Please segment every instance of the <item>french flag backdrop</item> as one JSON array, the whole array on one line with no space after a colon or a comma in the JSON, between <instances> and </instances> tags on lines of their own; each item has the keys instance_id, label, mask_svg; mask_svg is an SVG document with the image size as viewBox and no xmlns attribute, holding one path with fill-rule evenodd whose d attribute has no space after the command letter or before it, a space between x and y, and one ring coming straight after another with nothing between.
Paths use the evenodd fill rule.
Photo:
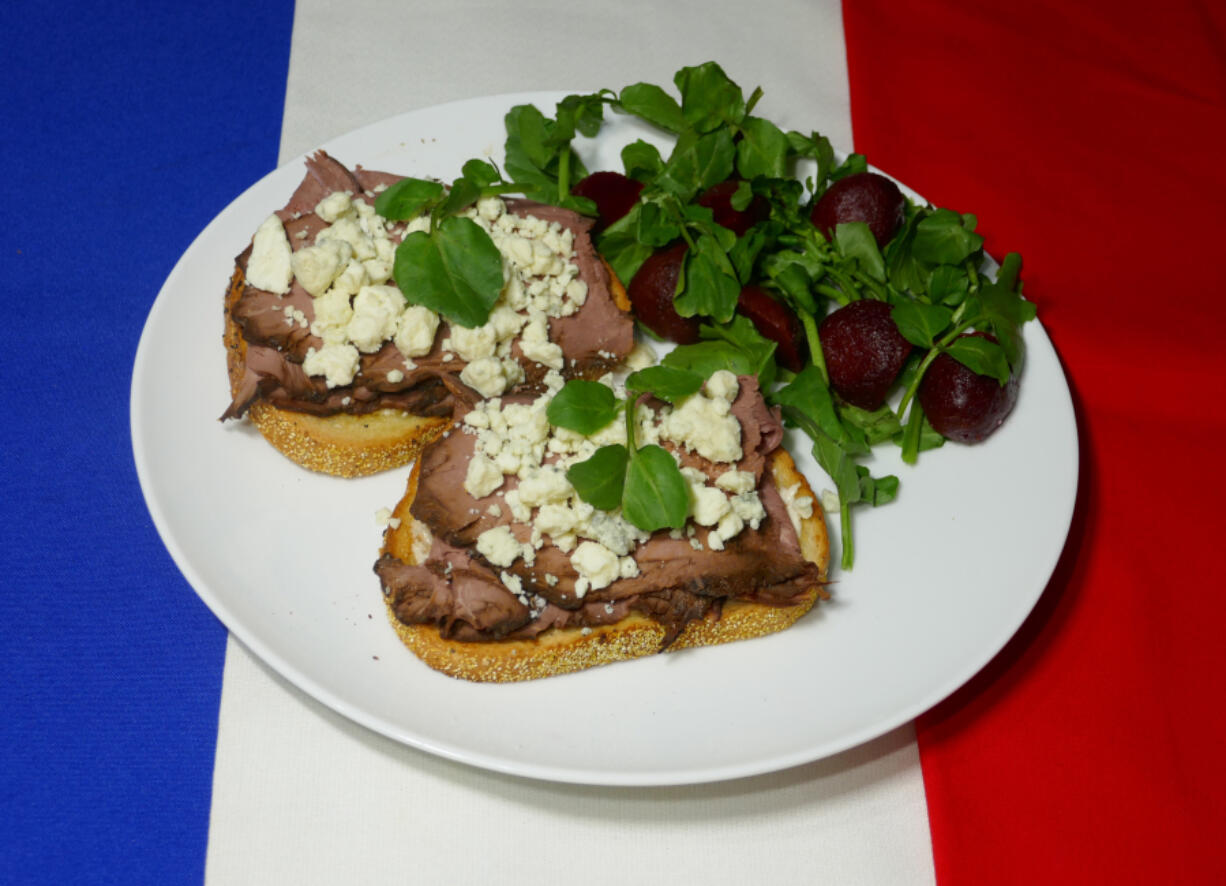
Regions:
<instances>
[{"instance_id":1,"label":"french flag backdrop","mask_svg":"<svg viewBox=\"0 0 1226 886\"><path fill-rule=\"evenodd\" d=\"M413 75L444 99L454 76L407 59L457 56L479 93L546 88L618 81L625 53L652 66L633 78L664 82L678 66L716 57L746 85L788 90L756 73L787 68L804 83L807 51L844 72L851 116L833 121L878 166L950 208L975 210L990 251L1019 250L1027 263L1022 277L1070 377L1082 441L1080 498L1065 553L1036 611L997 659L958 693L858 761L746 787L656 794L679 811L737 803L708 839L736 842L787 800L820 824L804 834L771 825L787 856L760 869L779 882L889 882L972 884L1216 882L1226 864L1219 837L1226 807L1226 651L1221 570L1223 324L1226 277L1220 260L1226 187L1226 7L1202 2L969 4L938 0L779 3L765 25L740 4L681 4L693 23L688 37L646 30L655 7L641 1L544 20L537 43L578 61L496 88L497 40L555 4L468 4L439 21L420 3L385 53L405 99L374 118L418 105ZM370 118L313 120L298 110L330 88L311 66L345 66L346 43L325 63L330 33L390 38L342 4L220 1L202 5L21 3L0 10L6 224L3 300L10 326L2 356L9 417L1 424L5 542L0 546L0 883L277 882L305 847L270 820L327 822L338 848L349 838L320 810L243 793L240 777L302 750L284 724L318 724L349 742L358 729L314 713L235 645L172 564L141 502L127 427L132 360L145 316L173 263L214 215L281 160ZM438 813L459 822L468 803L503 801L496 813L513 817L515 794L626 822L639 810L625 794L552 788L423 764L417 788L452 804ZM378 746L343 774L376 782L393 752ZM225 738L230 724L264 715L262 745ZM304 798L328 785L328 760L298 776ZM847 859L843 870L800 857L806 842ZM899 842L894 869L858 865ZM412 882L411 854L397 866L371 864L358 872L397 871ZM354 832L366 827L358 796L346 808ZM836 23L838 28L798 34L790 21ZM874 797L891 807L889 831L872 808ZM467 17L484 44L452 26ZM499 858L463 861L496 872Z\"/></svg>"}]
</instances>

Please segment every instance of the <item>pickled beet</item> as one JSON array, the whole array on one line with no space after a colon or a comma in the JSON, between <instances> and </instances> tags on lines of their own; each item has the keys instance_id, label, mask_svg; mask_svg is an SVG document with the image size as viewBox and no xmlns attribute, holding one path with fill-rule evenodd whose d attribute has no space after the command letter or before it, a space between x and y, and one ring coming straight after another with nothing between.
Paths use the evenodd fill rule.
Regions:
<instances>
[{"instance_id":1,"label":"pickled beet","mask_svg":"<svg viewBox=\"0 0 1226 886\"><path fill-rule=\"evenodd\" d=\"M866 222L880 247L884 247L894 235L904 219L906 200L896 184L884 176L869 171L850 175L834 183L821 197L811 211L811 222L828 237L833 237L836 224L857 221Z\"/></svg>"},{"instance_id":2,"label":"pickled beet","mask_svg":"<svg viewBox=\"0 0 1226 886\"><path fill-rule=\"evenodd\" d=\"M1003 387L995 378L978 374L943 352L932 361L920 383L917 398L932 427L946 438L963 443L976 443L982 441L1000 426L1016 403L1019 377L1015 371ZM978 336L995 341L994 337L985 333L969 333Z\"/></svg>"},{"instance_id":3,"label":"pickled beet","mask_svg":"<svg viewBox=\"0 0 1226 886\"><path fill-rule=\"evenodd\" d=\"M879 408L883 403L912 349L912 345L901 334L890 313L889 303L870 299L860 299L840 308L828 315L819 326L819 338L832 389L848 403L869 411Z\"/></svg>"},{"instance_id":4,"label":"pickled beet","mask_svg":"<svg viewBox=\"0 0 1226 886\"><path fill-rule=\"evenodd\" d=\"M734 209L730 201L741 183L737 180L729 179L712 186L698 196L695 202L699 205L711 209L716 223L734 232L738 237L744 235L754 224L766 220L770 213L770 207L766 199L758 195L754 195L745 210Z\"/></svg>"},{"instance_id":5,"label":"pickled beet","mask_svg":"<svg viewBox=\"0 0 1226 886\"><path fill-rule=\"evenodd\" d=\"M804 367L807 350L807 344L802 324L793 311L775 298L764 288L756 285L750 285L743 288L738 298L738 311L752 321L758 333L776 343L775 358L779 364L797 373Z\"/></svg>"},{"instance_id":6,"label":"pickled beet","mask_svg":"<svg viewBox=\"0 0 1226 886\"><path fill-rule=\"evenodd\" d=\"M593 200L597 206L598 217L594 230L600 230L610 225L628 213L638 200L643 184L620 173L609 171L598 171L590 174L575 184L571 189L572 194Z\"/></svg>"},{"instance_id":7,"label":"pickled beet","mask_svg":"<svg viewBox=\"0 0 1226 886\"><path fill-rule=\"evenodd\" d=\"M678 241L672 245L654 253L642 264L631 280L627 290L635 317L654 333L681 344L690 344L699 341L700 317L683 318L677 313L673 304L678 279L688 246L684 241Z\"/></svg>"}]
</instances>

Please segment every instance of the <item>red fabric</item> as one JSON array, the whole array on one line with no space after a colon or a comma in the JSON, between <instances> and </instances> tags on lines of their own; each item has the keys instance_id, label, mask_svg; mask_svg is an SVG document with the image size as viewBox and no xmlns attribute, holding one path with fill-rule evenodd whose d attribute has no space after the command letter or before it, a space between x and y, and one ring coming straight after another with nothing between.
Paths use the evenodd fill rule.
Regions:
<instances>
[{"instance_id":1,"label":"red fabric","mask_svg":"<svg viewBox=\"0 0 1226 886\"><path fill-rule=\"evenodd\" d=\"M918 721L918 731L939 884L1220 883L1226 865L1220 829L1226 824L1226 605L1220 550L1226 545L1226 466L1218 457L1224 435L1226 291L1222 241L1226 233L1226 5L1187 0L1147 3L974 4L949 0L858 0L844 4L855 148L938 204L976 213L991 252L1021 251L1025 286L1064 362L1078 411L1082 478L1075 520L1062 561L1034 614L1002 654L968 685Z\"/></svg>"}]
</instances>

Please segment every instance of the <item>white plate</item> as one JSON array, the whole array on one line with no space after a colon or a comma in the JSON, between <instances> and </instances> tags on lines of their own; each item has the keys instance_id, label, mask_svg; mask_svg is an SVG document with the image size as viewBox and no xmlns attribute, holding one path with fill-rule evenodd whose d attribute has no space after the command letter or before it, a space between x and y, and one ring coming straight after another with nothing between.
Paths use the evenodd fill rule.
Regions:
<instances>
[{"instance_id":1,"label":"white plate","mask_svg":"<svg viewBox=\"0 0 1226 886\"><path fill-rule=\"evenodd\" d=\"M271 210L284 204L304 174L301 158L273 172L240 196L203 231L174 268L150 312L135 360L131 407L134 454L147 505L170 554L199 595L242 642L302 690L355 721L411 746L492 770L567 782L638 785L694 783L762 773L818 759L883 734L940 701L980 669L1016 631L1044 589L1067 537L1078 479L1077 432L1068 389L1051 343L1037 322L1027 325L1028 360L1015 413L986 445L924 452L916 469L904 466L889 452L872 465L874 473L896 472L903 482L897 502L856 516L856 568L846 575L835 570L834 598L781 635L709 649L687 651L514 686L471 684L436 674L405 649L386 622L379 584L371 570L382 538L375 513L400 499L408 469L354 481L304 472L273 450L248 423L217 422L228 401L222 337L222 299L235 257ZM549 114L562 92L481 98L408 113L339 138L324 147L345 164L448 179L470 156L501 156L504 112L514 104L531 100ZM620 168L617 146L643 133L633 122L617 117L605 125L591 168ZM817 490L830 485L799 439L790 447Z\"/></svg>"}]
</instances>

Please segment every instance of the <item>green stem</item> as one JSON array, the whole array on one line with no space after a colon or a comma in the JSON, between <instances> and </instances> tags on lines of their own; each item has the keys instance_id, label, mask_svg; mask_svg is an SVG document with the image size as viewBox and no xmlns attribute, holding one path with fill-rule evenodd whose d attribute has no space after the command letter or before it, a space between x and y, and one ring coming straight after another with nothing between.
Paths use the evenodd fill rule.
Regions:
<instances>
[{"instance_id":1,"label":"green stem","mask_svg":"<svg viewBox=\"0 0 1226 886\"><path fill-rule=\"evenodd\" d=\"M632 393L626 400L625 409L626 426L627 450L632 459L637 451L637 446L634 422L634 416L635 406L640 395Z\"/></svg>"},{"instance_id":2,"label":"green stem","mask_svg":"<svg viewBox=\"0 0 1226 886\"><path fill-rule=\"evenodd\" d=\"M838 288L819 283L814 288L818 293L823 295L836 301L841 305L846 305L848 301L846 293Z\"/></svg>"},{"instance_id":3,"label":"green stem","mask_svg":"<svg viewBox=\"0 0 1226 886\"><path fill-rule=\"evenodd\" d=\"M879 281L861 271L854 271L852 277L859 285L872 291L879 300L887 300L887 291L885 285Z\"/></svg>"},{"instance_id":4,"label":"green stem","mask_svg":"<svg viewBox=\"0 0 1226 886\"><path fill-rule=\"evenodd\" d=\"M809 348L811 363L817 367L821 374L824 384L829 384L828 371L824 359L824 355L819 338L816 320L810 312L798 309L797 313L802 323Z\"/></svg>"},{"instance_id":5,"label":"green stem","mask_svg":"<svg viewBox=\"0 0 1226 886\"><path fill-rule=\"evenodd\" d=\"M972 325L972 321L962 322L962 318L966 311L966 302L957 307L950 321L955 324L952 329L930 349L921 362L900 403L896 415L902 420L908 405L916 393L923 376L930 364L955 338Z\"/></svg>"},{"instance_id":6,"label":"green stem","mask_svg":"<svg viewBox=\"0 0 1226 886\"><path fill-rule=\"evenodd\" d=\"M905 464L913 465L918 461L919 444L923 422L923 410L918 404L912 408L906 425L904 429L903 440L901 448L901 459Z\"/></svg>"},{"instance_id":7,"label":"green stem","mask_svg":"<svg viewBox=\"0 0 1226 886\"><path fill-rule=\"evenodd\" d=\"M564 200L569 194L569 176L571 152L569 142L564 148L559 157L558 177L558 187L560 200Z\"/></svg>"},{"instance_id":8,"label":"green stem","mask_svg":"<svg viewBox=\"0 0 1226 886\"><path fill-rule=\"evenodd\" d=\"M761 87L756 87L746 104L745 112L747 116L751 113L753 109L764 93Z\"/></svg>"},{"instance_id":9,"label":"green stem","mask_svg":"<svg viewBox=\"0 0 1226 886\"><path fill-rule=\"evenodd\" d=\"M850 504L840 501L840 523L842 547L841 565L844 570L851 570L854 562L854 543L851 528Z\"/></svg>"},{"instance_id":10,"label":"green stem","mask_svg":"<svg viewBox=\"0 0 1226 886\"><path fill-rule=\"evenodd\" d=\"M847 305L859 291L859 289L850 278L831 267L825 269L826 274L838 283L839 295L833 296L840 305Z\"/></svg>"}]
</instances>

